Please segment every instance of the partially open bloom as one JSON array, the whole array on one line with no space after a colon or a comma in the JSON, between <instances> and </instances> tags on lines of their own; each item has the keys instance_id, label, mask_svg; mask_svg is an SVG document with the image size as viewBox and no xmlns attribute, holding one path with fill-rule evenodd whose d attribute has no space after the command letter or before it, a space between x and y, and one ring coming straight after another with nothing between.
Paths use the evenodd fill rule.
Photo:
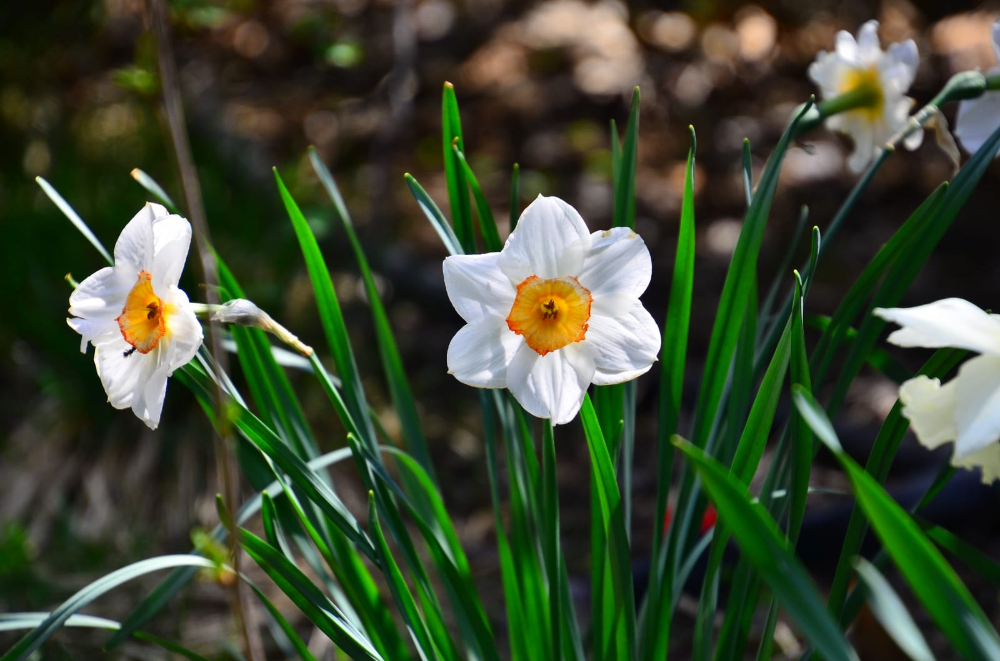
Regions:
<instances>
[{"instance_id":1,"label":"partially open bloom","mask_svg":"<svg viewBox=\"0 0 1000 661\"><path fill-rule=\"evenodd\" d=\"M651 257L642 239L628 227L591 233L575 209L558 198L539 196L524 212L500 253L448 257L444 263L444 280L452 304L467 323L450 342L447 359L449 372L465 384L485 388L509 388L519 403L531 414L562 425L576 417L589 384L608 385L630 380L649 370L660 348L660 329L638 299L648 286L651 275Z\"/></svg>"},{"instance_id":2,"label":"partially open bloom","mask_svg":"<svg viewBox=\"0 0 1000 661\"><path fill-rule=\"evenodd\" d=\"M819 87L822 100L829 101L840 97L850 109L832 114L826 121L827 127L850 135L855 142L855 148L847 163L853 172L861 172L886 144L907 122L914 100L904 95L914 80L918 64L917 48L913 40L892 44L887 51L882 51L877 33L879 22L872 20L862 25L857 40L847 31L837 32L834 52L821 51L807 73ZM903 143L909 150L918 147L922 139L922 131L917 130Z\"/></svg>"},{"instance_id":3,"label":"partially open bloom","mask_svg":"<svg viewBox=\"0 0 1000 661\"><path fill-rule=\"evenodd\" d=\"M996 129L1000 127L1000 91L987 91L978 97L961 101L956 115L955 136L970 155L976 152ZM992 46L996 58L1000 63L1000 20L992 25ZM1000 65L989 70L986 74L991 76L1000 74Z\"/></svg>"},{"instance_id":4,"label":"partially open bloom","mask_svg":"<svg viewBox=\"0 0 1000 661\"><path fill-rule=\"evenodd\" d=\"M899 398L904 406L903 412L919 441L928 448L935 448L947 442L954 442L952 465L968 468L981 467L983 482L987 483L1000 479L1000 350L1000 316L989 314L964 299L950 298L914 308L875 309L875 314L902 327L891 334L887 340L900 346L933 348L952 347L973 351L981 354L965 362L960 368L956 377L944 384L939 380L922 375L904 382L900 388Z\"/></svg>"},{"instance_id":5,"label":"partially open bloom","mask_svg":"<svg viewBox=\"0 0 1000 661\"><path fill-rule=\"evenodd\" d=\"M165 395L167 380L174 370L192 360L203 339L203 332L186 295L178 286L191 241L191 226L184 217L169 214L163 206L147 203L124 228L115 246L113 267L105 267L82 281L71 295L68 324L82 336L81 351L85 352L89 342L94 345L97 371L112 406L119 409L128 407L152 429L157 428Z\"/></svg>"}]
</instances>

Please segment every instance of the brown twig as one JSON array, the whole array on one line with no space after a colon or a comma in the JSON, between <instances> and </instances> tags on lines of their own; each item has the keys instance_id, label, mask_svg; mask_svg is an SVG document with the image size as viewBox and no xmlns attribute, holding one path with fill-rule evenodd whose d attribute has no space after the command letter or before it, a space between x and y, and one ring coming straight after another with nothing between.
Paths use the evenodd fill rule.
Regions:
<instances>
[{"instance_id":1,"label":"brown twig","mask_svg":"<svg viewBox=\"0 0 1000 661\"><path fill-rule=\"evenodd\" d=\"M148 0L148 8L157 48L157 56L161 81L164 112L179 173L189 219L192 226L209 304L217 305L219 301L217 264L212 248L200 186L186 129L178 77L170 40L168 13L165 0ZM238 499L238 486L235 467L235 454L232 450L233 439L223 407L223 394L220 384L222 379L216 379L216 404L218 431L216 447L216 459L225 504L230 513L235 512ZM231 593L233 611L244 637L247 656L252 661L263 658L262 644L259 636L249 620L252 606L242 580L235 580ZM207 343L219 372L226 372L226 357L220 346L217 322L209 322L207 329ZM236 525L229 516L229 536L232 567L240 574L240 556Z\"/></svg>"}]
</instances>

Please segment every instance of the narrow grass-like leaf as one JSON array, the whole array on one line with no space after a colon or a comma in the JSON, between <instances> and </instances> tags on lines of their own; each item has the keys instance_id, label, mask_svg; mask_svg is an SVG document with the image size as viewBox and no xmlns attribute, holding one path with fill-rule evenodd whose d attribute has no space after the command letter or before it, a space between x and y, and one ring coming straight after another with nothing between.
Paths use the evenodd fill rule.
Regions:
<instances>
[{"instance_id":1,"label":"narrow grass-like leaf","mask_svg":"<svg viewBox=\"0 0 1000 661\"><path fill-rule=\"evenodd\" d=\"M668 308L663 330L660 360L661 374L658 408L657 451L657 488L649 582L641 616L641 658L648 660L665 659L669 643L670 627L662 624L671 620L671 607L675 572L668 568L667 547L664 543L663 525L666 520L674 451L670 438L677 430L682 398L693 287L695 246L694 178L697 141L694 127L689 127L691 143L688 154L675 260Z\"/></svg>"},{"instance_id":2,"label":"narrow grass-like leaf","mask_svg":"<svg viewBox=\"0 0 1000 661\"><path fill-rule=\"evenodd\" d=\"M856 572L863 582L869 595L869 603L872 612L883 628L903 651L914 661L934 661L934 657L926 641L902 600L876 567L860 556L856 561Z\"/></svg>"},{"instance_id":3,"label":"narrow grass-like leaf","mask_svg":"<svg viewBox=\"0 0 1000 661\"><path fill-rule=\"evenodd\" d=\"M35 180L49 198L101 255L110 266L115 264L110 254L89 227L66 200L41 176L37 176Z\"/></svg>"},{"instance_id":4,"label":"narrow grass-like leaf","mask_svg":"<svg viewBox=\"0 0 1000 661\"><path fill-rule=\"evenodd\" d=\"M835 615L839 615L841 623L847 626L845 601L852 573L853 559L859 552L869 524L856 505L852 511L842 546L841 553L829 593L829 610ZM865 468L879 483L885 482L892 460L909 424L902 414L902 404L897 401L887 416L876 437ZM934 378L942 377L957 365L967 352L948 348L936 351L917 373ZM835 438L832 429L828 429L826 443ZM824 425L825 421L819 418L814 423Z\"/></svg>"},{"instance_id":5,"label":"narrow grass-like leaf","mask_svg":"<svg viewBox=\"0 0 1000 661\"><path fill-rule=\"evenodd\" d=\"M18 613L0 614L0 631L13 631L25 629L34 629L47 620L52 614L47 612L24 612ZM177 654L193 661L209 661L206 658L176 643L146 632L134 631L130 636L136 639L153 643L172 653ZM86 615L76 614L69 617L61 626L113 630L119 630L121 625L117 621L101 617Z\"/></svg>"},{"instance_id":6,"label":"narrow grass-like leaf","mask_svg":"<svg viewBox=\"0 0 1000 661\"><path fill-rule=\"evenodd\" d=\"M694 465L722 520L732 532L745 556L768 585L807 639L811 641L828 661L857 661L857 657L824 607L814 584L788 545L777 526L760 504L752 502L745 486L702 450L681 439L674 439L677 446Z\"/></svg>"},{"instance_id":7,"label":"narrow grass-like leaf","mask_svg":"<svg viewBox=\"0 0 1000 661\"><path fill-rule=\"evenodd\" d=\"M917 517L918 522L924 530L927 536L931 539L940 547L960 559L969 567L1000 589L1000 563L982 551L943 528L932 524Z\"/></svg>"},{"instance_id":8,"label":"narrow grass-like leaf","mask_svg":"<svg viewBox=\"0 0 1000 661\"><path fill-rule=\"evenodd\" d=\"M405 369L383 304L370 267L334 179L314 149L310 149L310 160L322 184L333 201L337 216L350 242L361 273L372 316L382 363L391 396L401 424L406 446L433 478L434 473L428 449L421 428L416 406L406 375Z\"/></svg>"},{"instance_id":9,"label":"narrow grass-like leaf","mask_svg":"<svg viewBox=\"0 0 1000 661\"><path fill-rule=\"evenodd\" d=\"M419 183L407 172L404 177L408 187L422 210L441 239L449 254L464 254L465 252L454 231L438 207Z\"/></svg>"},{"instance_id":10,"label":"narrow grass-like leaf","mask_svg":"<svg viewBox=\"0 0 1000 661\"><path fill-rule=\"evenodd\" d=\"M748 211L728 270L711 335L694 422L692 441L699 447L704 447L721 400L730 364L744 314L766 223L777 184L781 166L791 137L795 132L801 114L792 120L773 152L764 171L756 194Z\"/></svg>"},{"instance_id":11,"label":"narrow grass-like leaf","mask_svg":"<svg viewBox=\"0 0 1000 661\"><path fill-rule=\"evenodd\" d=\"M997 642L997 636L988 619L966 587L912 518L878 483L844 452L834 435L833 443L827 443L831 426L821 406L802 388L793 386L793 400L805 419L813 425L818 437L826 443L845 469L861 507L895 563L919 599L963 659L987 661L993 659L980 637L986 633L990 645Z\"/></svg>"},{"instance_id":12,"label":"narrow grass-like leaf","mask_svg":"<svg viewBox=\"0 0 1000 661\"><path fill-rule=\"evenodd\" d=\"M640 96L639 88L635 87L633 92L628 123L625 130L625 138L618 161L615 165L614 188L615 195L613 225L619 227L629 227L634 229L636 209L635 184L636 171ZM617 133L612 140L617 141Z\"/></svg>"},{"instance_id":13,"label":"narrow grass-like leaf","mask_svg":"<svg viewBox=\"0 0 1000 661\"><path fill-rule=\"evenodd\" d=\"M444 165L454 231L465 253L472 254L476 252L471 209L465 175L454 149L455 145L463 152L462 131L459 111L453 85L448 81L443 86L442 103L442 133Z\"/></svg>"},{"instance_id":14,"label":"narrow grass-like leaf","mask_svg":"<svg viewBox=\"0 0 1000 661\"><path fill-rule=\"evenodd\" d=\"M346 326L327 266L314 235L301 211L289 193L276 169L274 173L280 195L290 218L301 248L314 290L321 323L334 358L334 362L344 385L344 391L347 405L355 422L361 429L363 440L374 448L375 435L368 418L368 409L360 376L353 355Z\"/></svg>"},{"instance_id":15,"label":"narrow grass-like leaf","mask_svg":"<svg viewBox=\"0 0 1000 661\"><path fill-rule=\"evenodd\" d=\"M214 569L216 565L211 561L199 556L187 555L166 555L137 562L112 572L94 581L78 591L65 601L36 627L22 638L0 658L0 661L21 661L28 658L66 622L76 612L101 596L127 582L152 572L178 567L196 567Z\"/></svg>"},{"instance_id":16,"label":"narrow grass-like leaf","mask_svg":"<svg viewBox=\"0 0 1000 661\"><path fill-rule=\"evenodd\" d=\"M428 661L438 658L429 633L403 575L393 557L380 526L373 492L369 492L369 528L373 532L383 571L394 599L422 659Z\"/></svg>"},{"instance_id":17,"label":"narrow grass-like leaf","mask_svg":"<svg viewBox=\"0 0 1000 661\"><path fill-rule=\"evenodd\" d=\"M753 199L753 182L752 157L749 139L744 138L742 144L742 180L746 203L747 208L751 206Z\"/></svg>"},{"instance_id":18,"label":"narrow grass-like leaf","mask_svg":"<svg viewBox=\"0 0 1000 661\"><path fill-rule=\"evenodd\" d=\"M804 423L800 418L794 415L790 423L790 461L791 465L789 514L787 536L794 547L803 522L813 455L813 439L809 425ZM792 325L791 382L811 393L812 386L807 352L805 344L803 314L804 297L803 284L798 272L795 272L795 290L793 298ZM819 241L814 241L812 246L817 246Z\"/></svg>"},{"instance_id":19,"label":"narrow grass-like leaf","mask_svg":"<svg viewBox=\"0 0 1000 661\"><path fill-rule=\"evenodd\" d=\"M307 645L295 629L259 588L253 584L249 585L267 611L269 615L291 644L299 658L303 661L317 661L309 650Z\"/></svg>"},{"instance_id":20,"label":"narrow grass-like leaf","mask_svg":"<svg viewBox=\"0 0 1000 661\"><path fill-rule=\"evenodd\" d=\"M282 554L264 541L245 529L240 529L240 545L259 566L307 617L340 648L353 659L363 661L376 661L382 658L368 640L347 621L332 602L317 588L309 578Z\"/></svg>"},{"instance_id":21,"label":"narrow grass-like leaf","mask_svg":"<svg viewBox=\"0 0 1000 661\"><path fill-rule=\"evenodd\" d=\"M558 502L558 487L554 435L551 422L547 420L543 423L542 465L542 497L543 519L541 527L544 535L542 542L549 596L550 618L548 625L553 633L552 659L561 659L563 655L562 648L562 621L563 614L560 607L561 575L559 564L561 553Z\"/></svg>"},{"instance_id":22,"label":"narrow grass-like leaf","mask_svg":"<svg viewBox=\"0 0 1000 661\"><path fill-rule=\"evenodd\" d=\"M496 223L488 202L482 189L464 154L458 147L454 145L453 149L461 167L464 176L472 192L478 218L480 230L483 237L486 252L497 252L501 250L502 244L500 240Z\"/></svg>"},{"instance_id":23,"label":"narrow grass-like leaf","mask_svg":"<svg viewBox=\"0 0 1000 661\"><path fill-rule=\"evenodd\" d=\"M136 182L155 197L172 213L179 213L179 209L174 202L158 182L145 172L138 168L134 168L130 174Z\"/></svg>"},{"instance_id":24,"label":"narrow grass-like leaf","mask_svg":"<svg viewBox=\"0 0 1000 661\"><path fill-rule=\"evenodd\" d=\"M595 487L600 510L600 522L608 548L607 565L610 576L610 589L613 595L614 612L605 614L613 624L614 639L607 641L608 648L596 650L596 658L612 658L626 660L635 658L635 614L628 539L625 529L620 495L611 459L591 400L587 394L580 412L591 458L592 483Z\"/></svg>"}]
</instances>

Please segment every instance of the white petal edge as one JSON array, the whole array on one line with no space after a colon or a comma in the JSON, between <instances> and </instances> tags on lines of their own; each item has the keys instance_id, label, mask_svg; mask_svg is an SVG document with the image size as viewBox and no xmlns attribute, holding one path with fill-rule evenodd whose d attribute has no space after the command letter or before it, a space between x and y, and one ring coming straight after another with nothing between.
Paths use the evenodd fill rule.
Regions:
<instances>
[{"instance_id":1,"label":"white petal edge","mask_svg":"<svg viewBox=\"0 0 1000 661\"><path fill-rule=\"evenodd\" d=\"M122 231L115 245L114 256L116 267L127 264L137 269L143 269L150 270L153 262L154 248L154 241L152 225L155 219L169 215L166 209L160 205L147 202L145 206L132 218Z\"/></svg>"},{"instance_id":2,"label":"white petal edge","mask_svg":"<svg viewBox=\"0 0 1000 661\"><path fill-rule=\"evenodd\" d=\"M961 458L969 455L997 442L1000 437L1000 357L983 355L969 360L962 365L956 378L956 424L958 433L955 445L954 455Z\"/></svg>"},{"instance_id":3,"label":"white petal edge","mask_svg":"<svg viewBox=\"0 0 1000 661\"><path fill-rule=\"evenodd\" d=\"M903 406L902 415L910 421L910 427L921 444L931 450L945 443L954 441L957 435L955 417L956 399L956 388L955 379L942 386L939 379L931 379L923 374L904 382L899 388L899 398Z\"/></svg>"},{"instance_id":4,"label":"white petal edge","mask_svg":"<svg viewBox=\"0 0 1000 661\"><path fill-rule=\"evenodd\" d=\"M966 349L986 354L1000 355L1000 321L966 300L957 298L948 298L924 305L908 308L876 308L872 313L903 327L889 335L888 341L901 347L922 347L929 348L952 347Z\"/></svg>"},{"instance_id":5,"label":"white petal edge","mask_svg":"<svg viewBox=\"0 0 1000 661\"><path fill-rule=\"evenodd\" d=\"M624 295L636 298L646 290L651 279L652 267L650 253L641 237L630 228L618 227L608 230L596 232L591 235L590 248L585 252L582 270L576 276L579 283L590 291L595 303L603 296L609 294Z\"/></svg>"},{"instance_id":6,"label":"white petal edge","mask_svg":"<svg viewBox=\"0 0 1000 661\"><path fill-rule=\"evenodd\" d=\"M989 484L1000 479L1000 443L995 443L974 452L964 457L953 456L951 463L957 467L972 470L977 468L981 470L981 481L985 484Z\"/></svg>"},{"instance_id":7,"label":"white petal edge","mask_svg":"<svg viewBox=\"0 0 1000 661\"><path fill-rule=\"evenodd\" d=\"M489 316L499 317L504 320L509 314L516 296L516 288L500 268L499 263L499 252L480 255L456 255L447 257L443 264L444 281L449 298L459 315L469 324Z\"/></svg>"},{"instance_id":8,"label":"white petal edge","mask_svg":"<svg viewBox=\"0 0 1000 661\"><path fill-rule=\"evenodd\" d=\"M879 61L883 54L880 44L878 33L879 22L876 20L869 20L863 24L859 30L857 40L857 56L859 61L864 64L869 65L873 64Z\"/></svg>"},{"instance_id":9,"label":"white petal edge","mask_svg":"<svg viewBox=\"0 0 1000 661\"><path fill-rule=\"evenodd\" d=\"M188 254L192 236L192 229L190 223L184 218L178 215L168 215L156 218L153 222L153 231L154 247L152 267L150 271L153 276L153 285L154 291L159 292L167 287L177 285L184 267Z\"/></svg>"},{"instance_id":10,"label":"white petal edge","mask_svg":"<svg viewBox=\"0 0 1000 661\"><path fill-rule=\"evenodd\" d=\"M523 212L514 231L510 234L499 258L499 265L515 287L532 275L547 279L577 275L583 264L583 254L589 248L590 232L579 213L569 204L558 198L539 195Z\"/></svg>"},{"instance_id":11,"label":"white petal edge","mask_svg":"<svg viewBox=\"0 0 1000 661\"><path fill-rule=\"evenodd\" d=\"M1000 61L1000 20L996 20L991 27L991 43L995 57L999 63Z\"/></svg>"},{"instance_id":12,"label":"white petal edge","mask_svg":"<svg viewBox=\"0 0 1000 661\"><path fill-rule=\"evenodd\" d=\"M590 319L585 342L594 348L595 371L592 382L597 385L608 385L631 380L648 371L656 360L661 347L661 338L659 329L652 317L639 301L635 300L631 308L624 314L614 318L595 314Z\"/></svg>"},{"instance_id":13,"label":"white petal edge","mask_svg":"<svg viewBox=\"0 0 1000 661\"><path fill-rule=\"evenodd\" d=\"M487 317L472 323L468 324L458 331L449 344L447 355L448 370L461 382L471 386L483 388L506 388L508 381L507 373L509 364L518 350L524 343L523 339L508 329L504 320L494 317Z\"/></svg>"},{"instance_id":14,"label":"white petal edge","mask_svg":"<svg viewBox=\"0 0 1000 661\"><path fill-rule=\"evenodd\" d=\"M584 341L541 356L525 343L518 349L508 367L508 387L516 399L528 412L537 417L551 419L553 425L569 423L577 415L595 370L594 359Z\"/></svg>"}]
</instances>

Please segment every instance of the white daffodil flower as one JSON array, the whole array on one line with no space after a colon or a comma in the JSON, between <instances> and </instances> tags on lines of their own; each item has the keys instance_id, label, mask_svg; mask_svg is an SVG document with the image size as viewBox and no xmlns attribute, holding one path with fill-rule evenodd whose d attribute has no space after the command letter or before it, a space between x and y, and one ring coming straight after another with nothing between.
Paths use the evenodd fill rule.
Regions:
<instances>
[{"instance_id":1,"label":"white daffodil flower","mask_svg":"<svg viewBox=\"0 0 1000 661\"><path fill-rule=\"evenodd\" d=\"M957 113L954 133L956 137L968 153L972 154L979 150L992 133L1000 126L1000 91L987 91L979 97L961 101ZM992 46L996 58L1000 63L1000 20L992 25ZM986 72L990 76L1000 74L1000 65Z\"/></svg>"},{"instance_id":2,"label":"white daffodil flower","mask_svg":"<svg viewBox=\"0 0 1000 661\"><path fill-rule=\"evenodd\" d=\"M463 383L480 388L509 388L519 403L533 415L562 425L575 418L590 384L607 385L631 380L649 370L660 348L659 328L639 300L651 278L651 257L642 239L628 227L590 233L579 212L559 198L539 196L524 212L500 253L449 256L443 264L444 278L450 300L467 324L452 339L447 354L448 371Z\"/></svg>"},{"instance_id":3,"label":"white daffodil flower","mask_svg":"<svg viewBox=\"0 0 1000 661\"><path fill-rule=\"evenodd\" d=\"M128 407L153 430L159 423L168 378L174 370L190 361L203 341L203 333L186 294L178 286L191 241L192 231L189 222L179 215L171 214L161 205L147 203L124 228L115 246L113 267L105 267L83 280L71 294L68 324L82 336L81 351L86 352L88 342L95 346L95 365L111 405L120 409Z\"/></svg>"},{"instance_id":4,"label":"white daffodil flower","mask_svg":"<svg viewBox=\"0 0 1000 661\"><path fill-rule=\"evenodd\" d=\"M900 388L899 398L904 406L903 411L919 441L925 446L932 449L954 440L953 465L966 468L981 467L984 484L1000 479L1000 347L1000 315L988 314L970 302L957 298L950 298L914 308L875 309L874 314L903 327L889 335L888 341L900 346L933 348L952 347L973 351L981 354L965 362L960 368L957 376L947 383L921 375L904 382Z\"/></svg>"},{"instance_id":5,"label":"white daffodil flower","mask_svg":"<svg viewBox=\"0 0 1000 661\"><path fill-rule=\"evenodd\" d=\"M887 51L882 51L877 32L879 22L872 20L862 25L857 40L847 31L837 32L834 52L821 51L809 68L808 75L819 86L821 98L826 101L849 95L854 98L851 108L829 116L825 122L829 129L851 135L856 147L848 160L848 166L854 172L862 172L882 148L907 122L914 100L904 95L914 80L918 65L918 52L913 40L891 44ZM922 131L917 130L904 141L904 145L911 150L917 148L922 140Z\"/></svg>"}]
</instances>

